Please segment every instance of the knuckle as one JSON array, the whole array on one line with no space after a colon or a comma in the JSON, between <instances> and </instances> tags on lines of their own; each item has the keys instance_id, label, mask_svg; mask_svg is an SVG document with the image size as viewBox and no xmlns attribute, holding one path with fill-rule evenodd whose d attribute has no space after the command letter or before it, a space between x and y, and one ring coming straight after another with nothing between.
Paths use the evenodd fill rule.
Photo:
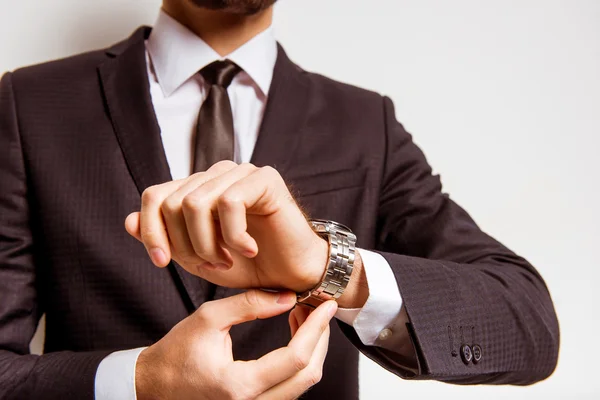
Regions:
<instances>
[{"instance_id":1,"label":"knuckle","mask_svg":"<svg viewBox=\"0 0 600 400\"><path fill-rule=\"evenodd\" d=\"M212 316L214 315L214 307L211 303L213 302L208 302L204 303L199 307L195 313L196 317L202 322L207 322L211 320L212 320Z\"/></svg>"},{"instance_id":2,"label":"knuckle","mask_svg":"<svg viewBox=\"0 0 600 400\"><path fill-rule=\"evenodd\" d=\"M322 369L320 368L309 368L311 369L306 369L304 375L303 379L306 386L311 387L315 385L321 381L322 377Z\"/></svg>"},{"instance_id":3,"label":"knuckle","mask_svg":"<svg viewBox=\"0 0 600 400\"><path fill-rule=\"evenodd\" d=\"M229 160L222 160L212 165L210 169L214 169L212 168L219 169L230 169L235 168L238 164L233 161Z\"/></svg>"},{"instance_id":4,"label":"knuckle","mask_svg":"<svg viewBox=\"0 0 600 400\"><path fill-rule=\"evenodd\" d=\"M260 307L261 305L260 299L258 293L254 290L249 290L245 292L244 293L244 299L247 304L250 308L251 309L256 309Z\"/></svg>"},{"instance_id":5,"label":"knuckle","mask_svg":"<svg viewBox=\"0 0 600 400\"><path fill-rule=\"evenodd\" d=\"M240 204L242 200L234 193L230 191L227 191L221 195L218 200L219 207L221 207L225 209L230 209L235 207L239 204Z\"/></svg>"},{"instance_id":6,"label":"knuckle","mask_svg":"<svg viewBox=\"0 0 600 400\"><path fill-rule=\"evenodd\" d=\"M267 176L271 178L280 178L280 174L279 173L276 169L271 166L265 166L260 168L260 171Z\"/></svg>"},{"instance_id":7,"label":"knuckle","mask_svg":"<svg viewBox=\"0 0 600 400\"><path fill-rule=\"evenodd\" d=\"M161 211L165 214L172 215L176 213L180 210L181 206L181 200L171 196L164 200L161 206Z\"/></svg>"},{"instance_id":8,"label":"knuckle","mask_svg":"<svg viewBox=\"0 0 600 400\"><path fill-rule=\"evenodd\" d=\"M196 172L184 179L185 182L189 182L200 178L206 174L207 173L202 171L200 172Z\"/></svg>"},{"instance_id":9,"label":"knuckle","mask_svg":"<svg viewBox=\"0 0 600 400\"><path fill-rule=\"evenodd\" d=\"M291 353L291 362L293 366L297 371L301 371L305 369L308 365L310 361L310 355L306 353L308 352L302 351L300 351L296 350Z\"/></svg>"},{"instance_id":10,"label":"knuckle","mask_svg":"<svg viewBox=\"0 0 600 400\"><path fill-rule=\"evenodd\" d=\"M261 171L265 173L272 174L279 174L277 170L273 167L269 165L268 165L260 168Z\"/></svg>"},{"instance_id":11,"label":"knuckle","mask_svg":"<svg viewBox=\"0 0 600 400\"><path fill-rule=\"evenodd\" d=\"M153 185L155 186L151 186L144 190L142 194L141 199L143 205L149 205L154 204L160 201L159 196L159 185Z\"/></svg>"},{"instance_id":12,"label":"knuckle","mask_svg":"<svg viewBox=\"0 0 600 400\"><path fill-rule=\"evenodd\" d=\"M190 193L184 197L181 203L182 205L182 210L186 213L192 213L200 211L204 206L204 202L203 198L192 193Z\"/></svg>"},{"instance_id":13,"label":"knuckle","mask_svg":"<svg viewBox=\"0 0 600 400\"><path fill-rule=\"evenodd\" d=\"M259 170L260 169L253 164L251 163L243 163L238 167L251 172Z\"/></svg>"}]
</instances>

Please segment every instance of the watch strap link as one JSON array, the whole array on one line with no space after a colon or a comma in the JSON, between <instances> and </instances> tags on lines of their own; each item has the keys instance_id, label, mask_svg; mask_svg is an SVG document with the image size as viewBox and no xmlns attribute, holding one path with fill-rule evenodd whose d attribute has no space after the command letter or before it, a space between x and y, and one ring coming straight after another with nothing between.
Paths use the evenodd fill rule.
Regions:
<instances>
[{"instance_id":1,"label":"watch strap link","mask_svg":"<svg viewBox=\"0 0 600 400\"><path fill-rule=\"evenodd\" d=\"M312 289L299 295L298 302L305 303L310 299L318 300L320 302L339 298L343 293L349 282L353 269L355 258L355 247L356 237L349 229L330 221L312 220L311 223L313 230L322 237L328 240L329 246L329 256L326 270L319 285Z\"/></svg>"}]
</instances>

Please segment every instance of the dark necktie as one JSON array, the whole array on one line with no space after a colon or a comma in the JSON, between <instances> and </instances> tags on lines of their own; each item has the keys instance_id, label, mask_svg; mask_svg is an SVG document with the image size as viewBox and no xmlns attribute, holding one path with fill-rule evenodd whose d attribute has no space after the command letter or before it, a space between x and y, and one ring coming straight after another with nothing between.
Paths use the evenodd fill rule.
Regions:
<instances>
[{"instance_id":1,"label":"dark necktie","mask_svg":"<svg viewBox=\"0 0 600 400\"><path fill-rule=\"evenodd\" d=\"M196 131L194 159L194 172L204 171L217 162L223 160L233 160L234 154L234 132L232 111L227 89L234 77L242 69L228 59L223 61L216 61L203 68L200 72L205 80L210 86L207 97L200 109Z\"/></svg>"}]
</instances>

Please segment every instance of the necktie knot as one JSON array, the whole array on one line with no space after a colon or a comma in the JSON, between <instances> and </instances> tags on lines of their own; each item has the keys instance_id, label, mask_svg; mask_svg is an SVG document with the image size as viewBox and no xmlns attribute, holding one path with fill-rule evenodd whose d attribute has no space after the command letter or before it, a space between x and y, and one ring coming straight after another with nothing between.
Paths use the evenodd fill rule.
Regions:
<instances>
[{"instance_id":1,"label":"necktie knot","mask_svg":"<svg viewBox=\"0 0 600 400\"><path fill-rule=\"evenodd\" d=\"M216 61L203 68L200 72L205 80L211 85L217 85L226 88L230 85L235 75L241 71L241 68L233 62L229 60L224 60L220 61Z\"/></svg>"}]
</instances>

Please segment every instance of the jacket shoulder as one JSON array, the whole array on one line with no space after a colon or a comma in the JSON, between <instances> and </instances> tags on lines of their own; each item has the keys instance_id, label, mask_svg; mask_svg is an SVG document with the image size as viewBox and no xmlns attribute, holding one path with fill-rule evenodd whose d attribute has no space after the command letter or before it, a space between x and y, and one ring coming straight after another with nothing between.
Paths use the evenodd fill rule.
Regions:
<instances>
[{"instance_id":1,"label":"jacket shoulder","mask_svg":"<svg viewBox=\"0 0 600 400\"><path fill-rule=\"evenodd\" d=\"M314 96L312 96L330 116L335 115L340 118L353 124L363 125L365 123L370 124L372 128L383 127L384 117L384 97L380 94L374 91L362 88L346 83L340 82L320 74L309 72L303 72L309 81L310 81Z\"/></svg>"},{"instance_id":2,"label":"jacket shoulder","mask_svg":"<svg viewBox=\"0 0 600 400\"><path fill-rule=\"evenodd\" d=\"M304 73L321 94L329 98L334 98L339 101L367 104L375 104L380 110L382 106L382 95L374 91L332 79L326 76L316 73L303 71Z\"/></svg>"},{"instance_id":3,"label":"jacket shoulder","mask_svg":"<svg viewBox=\"0 0 600 400\"><path fill-rule=\"evenodd\" d=\"M106 50L97 50L64 58L24 67L15 70L12 74L14 84L16 88L39 87L43 87L49 84L55 84L66 80L76 84L78 79L84 76L88 78L90 73L95 73L96 69L101 62L107 58Z\"/></svg>"},{"instance_id":4,"label":"jacket shoulder","mask_svg":"<svg viewBox=\"0 0 600 400\"><path fill-rule=\"evenodd\" d=\"M96 81L97 69L102 63L120 53L133 44L143 39L149 32L147 27L140 27L131 36L124 40L107 48L87 52L17 69L12 74L13 86L17 92L23 90L29 91L31 89L38 93L42 90L47 89L54 91L69 88L73 88L82 83Z\"/></svg>"},{"instance_id":5,"label":"jacket shoulder","mask_svg":"<svg viewBox=\"0 0 600 400\"><path fill-rule=\"evenodd\" d=\"M328 77L313 72L303 72L308 80L312 89L311 103L311 109L320 111L319 115L324 114L328 119L336 121L335 123L348 129L353 128L360 129L364 131L385 131L384 97L377 92L334 80Z\"/></svg>"}]
</instances>

